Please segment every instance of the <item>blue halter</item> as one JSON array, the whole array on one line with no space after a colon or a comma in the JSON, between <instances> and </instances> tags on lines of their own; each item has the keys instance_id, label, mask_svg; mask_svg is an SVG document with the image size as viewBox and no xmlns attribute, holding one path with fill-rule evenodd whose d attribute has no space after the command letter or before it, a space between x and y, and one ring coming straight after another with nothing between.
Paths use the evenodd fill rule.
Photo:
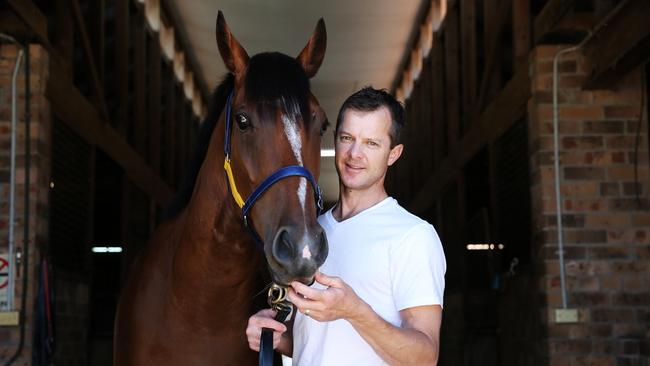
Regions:
<instances>
[{"instance_id":1,"label":"blue halter","mask_svg":"<svg viewBox=\"0 0 650 366\"><path fill-rule=\"evenodd\" d=\"M231 128L232 124L231 119L231 105L233 93L228 96L226 104L224 153L225 157L224 166L229 184L229 188L233 197L238 205L242 210L243 222L248 231L255 241L257 246L263 250L263 241L253 227L249 219L249 214L253 206L256 202L272 185L281 180L288 177L295 176L306 178L312 185L316 204L317 214L321 213L323 209L323 200L321 191L316 181L313 176L307 169L302 166L296 165L287 166L279 169L268 177L257 187L256 187L244 203L237 189L232 172L230 161L231 149Z\"/></svg>"}]
</instances>

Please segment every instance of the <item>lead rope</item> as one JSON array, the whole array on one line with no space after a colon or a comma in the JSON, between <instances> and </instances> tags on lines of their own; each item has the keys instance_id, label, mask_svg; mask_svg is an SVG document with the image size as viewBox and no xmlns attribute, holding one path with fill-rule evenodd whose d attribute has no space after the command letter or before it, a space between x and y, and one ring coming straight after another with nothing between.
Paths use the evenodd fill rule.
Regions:
<instances>
[{"instance_id":1,"label":"lead rope","mask_svg":"<svg viewBox=\"0 0 650 366\"><path fill-rule=\"evenodd\" d=\"M274 319L280 322L285 322L291 313L292 309L292 305L287 299L287 294L288 288L273 283L268 292L267 301L271 308L277 311L277 313ZM274 353L273 350L273 330L269 328L262 328L262 332L260 340L259 365L262 366L272 366Z\"/></svg>"}]
</instances>

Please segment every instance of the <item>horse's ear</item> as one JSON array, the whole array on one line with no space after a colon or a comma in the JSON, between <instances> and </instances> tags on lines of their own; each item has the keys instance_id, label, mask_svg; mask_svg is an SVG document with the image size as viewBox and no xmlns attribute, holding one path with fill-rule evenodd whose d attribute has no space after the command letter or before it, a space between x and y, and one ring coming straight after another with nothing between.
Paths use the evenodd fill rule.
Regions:
<instances>
[{"instance_id":1,"label":"horse's ear","mask_svg":"<svg viewBox=\"0 0 650 366\"><path fill-rule=\"evenodd\" d=\"M310 38L307 44L298 56L297 59L301 64L306 73L309 78L315 76L322 63L325 54L327 39L325 23L321 17L318 22L315 29Z\"/></svg>"},{"instance_id":2,"label":"horse's ear","mask_svg":"<svg viewBox=\"0 0 650 366\"><path fill-rule=\"evenodd\" d=\"M215 31L218 48L222 58L227 68L236 75L242 72L248 63L249 57L245 50L232 34L226 22L222 12L218 10L218 14L216 22L216 29Z\"/></svg>"}]
</instances>

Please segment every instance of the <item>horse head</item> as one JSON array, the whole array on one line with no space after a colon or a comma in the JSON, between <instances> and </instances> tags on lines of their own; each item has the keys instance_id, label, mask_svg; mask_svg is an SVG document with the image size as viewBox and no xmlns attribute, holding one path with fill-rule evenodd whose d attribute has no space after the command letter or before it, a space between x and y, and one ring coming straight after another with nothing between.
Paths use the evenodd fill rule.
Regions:
<instances>
[{"instance_id":1,"label":"horse head","mask_svg":"<svg viewBox=\"0 0 650 366\"><path fill-rule=\"evenodd\" d=\"M226 133L226 165L231 192L244 212L246 223L263 250L272 278L276 283L286 285L295 280L310 284L317 269L323 264L328 252L327 241L323 230L316 220L318 208L314 201L321 194L315 182L320 169L320 139L328 124L325 113L310 90L309 81L317 72L322 62L326 46L326 34L324 22L320 19L307 44L296 58L279 53L262 53L251 57L232 34L220 11L216 23L216 39L221 56L227 68L234 76L234 87L223 117L225 122L230 122L230 131ZM267 185L268 179L288 167L303 173L286 176ZM251 204L246 198L261 193ZM246 205L250 203L250 211L246 211Z\"/></svg>"}]
</instances>

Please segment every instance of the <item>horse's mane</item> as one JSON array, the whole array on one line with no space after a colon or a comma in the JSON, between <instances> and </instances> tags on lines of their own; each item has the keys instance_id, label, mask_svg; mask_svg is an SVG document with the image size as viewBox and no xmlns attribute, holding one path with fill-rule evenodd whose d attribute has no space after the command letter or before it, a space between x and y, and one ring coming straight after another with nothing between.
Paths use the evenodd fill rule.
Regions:
<instances>
[{"instance_id":1,"label":"horse's mane","mask_svg":"<svg viewBox=\"0 0 650 366\"><path fill-rule=\"evenodd\" d=\"M303 117L302 120L306 123L310 122L312 116L308 112L309 80L300 64L293 58L277 52L268 52L255 55L249 61L245 82L246 94L246 99L257 104L260 115L267 115L272 112L284 102L292 103L298 106ZM234 75L229 72L212 94L208 115L201 125L195 150L192 159L187 166L184 172L184 177L178 191L163 214L164 220L177 216L187 205L191 198L197 177L206 155L210 143L210 139L229 96L234 87Z\"/></svg>"},{"instance_id":2,"label":"horse's mane","mask_svg":"<svg viewBox=\"0 0 650 366\"><path fill-rule=\"evenodd\" d=\"M181 184L176 194L163 214L164 220L177 216L188 203L192 195L195 182L208 150L211 136L216 126L220 116L225 106L228 96L234 88L234 74L228 73L218 87L213 92L207 117L202 123L198 134L196 147L191 160L184 171L184 176Z\"/></svg>"}]
</instances>

